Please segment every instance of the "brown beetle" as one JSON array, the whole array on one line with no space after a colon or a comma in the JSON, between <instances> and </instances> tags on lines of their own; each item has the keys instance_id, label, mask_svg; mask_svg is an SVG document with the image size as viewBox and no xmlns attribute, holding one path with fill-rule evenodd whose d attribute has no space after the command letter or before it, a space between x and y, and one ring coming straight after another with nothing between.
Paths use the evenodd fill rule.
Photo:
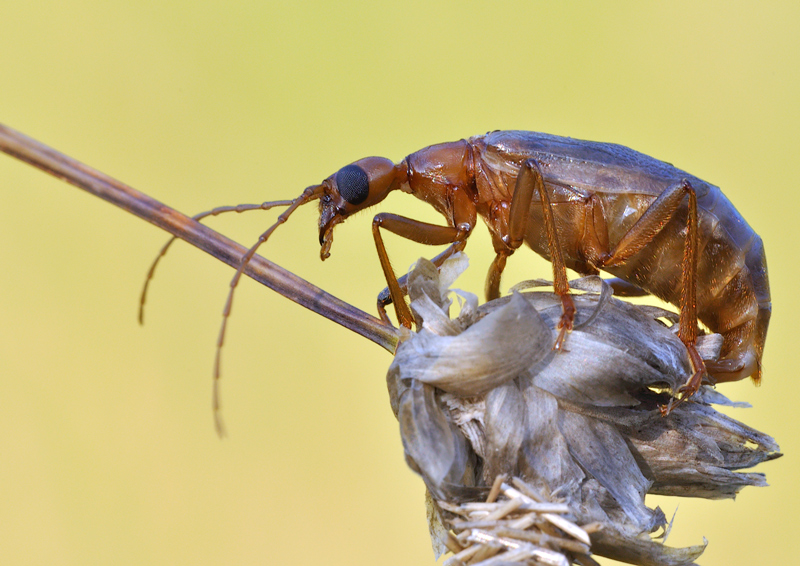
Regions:
<instances>
[{"instance_id":1,"label":"brown beetle","mask_svg":"<svg viewBox=\"0 0 800 566\"><path fill-rule=\"evenodd\" d=\"M618 295L652 294L681 308L679 336L687 348L694 372L680 392L684 401L698 389L706 372L718 383L751 377L757 384L761 377L761 360L771 309L766 262L762 241L719 189L666 163L619 145L591 142L526 131L497 131L467 139L430 146L411 154L396 164L385 158L368 157L347 165L318 185L308 187L261 237L243 258L242 267L251 259L259 245L298 207L313 200L320 200L319 234L323 261L330 253L333 228L354 213L380 203L393 189L409 193L431 205L446 218L446 226L433 225L393 214L379 213L373 221L373 235L389 290L379 298L379 311L387 322L384 305L394 303L399 322L410 328L413 319L389 260L380 231L384 229L424 245L451 245L433 261L437 264L464 247L480 215L488 225L496 254L486 280L486 300L498 297L502 273L508 257L524 242L553 264L555 290L562 300L563 314L554 348L560 348L572 325L575 310L564 270L568 267L584 275L605 271L619 277L611 282ZM698 319L724 338L720 360L705 364L695 349ZM218 346L222 345L233 290L241 274L241 267L232 281ZM219 378L219 349L215 377Z\"/></svg>"}]
</instances>

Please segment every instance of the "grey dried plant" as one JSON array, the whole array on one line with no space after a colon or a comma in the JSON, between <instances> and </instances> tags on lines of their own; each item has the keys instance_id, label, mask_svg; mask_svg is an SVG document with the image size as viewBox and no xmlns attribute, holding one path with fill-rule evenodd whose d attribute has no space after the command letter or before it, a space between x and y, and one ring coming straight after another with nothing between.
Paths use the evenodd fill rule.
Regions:
<instances>
[{"instance_id":1,"label":"grey dried plant","mask_svg":"<svg viewBox=\"0 0 800 566\"><path fill-rule=\"evenodd\" d=\"M732 404L725 397L705 385L690 401L678 405L664 418L659 409L685 381L690 368L685 348L675 334L675 314L653 307L640 307L615 299L600 278L585 278L570 285L588 292L574 297L578 313L564 353L551 350L562 308L558 297L548 292L517 292L479 307L476 296L448 289L467 262L463 255L448 261L439 272L431 263L421 259L408 279L411 307L419 328L401 343L387 377L393 411L398 419L407 462L423 479L428 491L428 515L435 554L454 553L445 564L553 564L595 564L592 554L646 566L692 565L706 547L670 548L661 541L670 528L662 510L645 505L646 493L715 499L732 498L745 486L766 486L764 474L736 472L781 455L774 439L716 411L710 404ZM717 335L702 336L698 348L705 360L718 357L721 341ZM457 318L450 318L452 293L461 305Z\"/></svg>"}]
</instances>

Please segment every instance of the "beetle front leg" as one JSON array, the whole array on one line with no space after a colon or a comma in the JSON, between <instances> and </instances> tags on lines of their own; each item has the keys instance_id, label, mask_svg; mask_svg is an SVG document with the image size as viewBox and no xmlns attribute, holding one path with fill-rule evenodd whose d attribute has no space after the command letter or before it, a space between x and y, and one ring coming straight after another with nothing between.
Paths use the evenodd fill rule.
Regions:
<instances>
[{"instance_id":1,"label":"beetle front leg","mask_svg":"<svg viewBox=\"0 0 800 566\"><path fill-rule=\"evenodd\" d=\"M386 323L391 324L385 308L393 302L388 285L379 294L377 298L377 308L380 318ZM466 240L462 240L454 243L430 261L438 268L441 267L444 261L456 253L463 250L466 244ZM409 275L408 273L396 279L404 297L407 293L407 280Z\"/></svg>"},{"instance_id":2,"label":"beetle front leg","mask_svg":"<svg viewBox=\"0 0 800 566\"><path fill-rule=\"evenodd\" d=\"M416 242L429 245L435 245L454 244L439 256L443 262L451 254L464 246L473 226L468 224L463 224L456 228L448 226L433 225L401 216L388 213L382 213L375 216L372 229L379 258L386 279L391 301L395 306L395 310L399 323L410 329L414 319L412 314L404 299L404 292L393 270L379 229L383 228L397 235ZM382 310L379 296L379 312ZM385 317L385 308L380 316Z\"/></svg>"},{"instance_id":3,"label":"beetle front leg","mask_svg":"<svg viewBox=\"0 0 800 566\"><path fill-rule=\"evenodd\" d=\"M516 180L509 214L508 233L501 238L505 247L496 248L497 254L487 276L486 291L488 301L498 297L501 276L506 263L506 258L521 246L526 232L534 192L538 194L542 204L546 232L553 270L554 291L562 300L562 316L558 326L559 333L553 348L557 350L562 349L567 333L572 330L576 309L570 293L566 268L558 236L551 203L544 182L540 167L535 159L528 159L523 163Z\"/></svg>"}]
</instances>

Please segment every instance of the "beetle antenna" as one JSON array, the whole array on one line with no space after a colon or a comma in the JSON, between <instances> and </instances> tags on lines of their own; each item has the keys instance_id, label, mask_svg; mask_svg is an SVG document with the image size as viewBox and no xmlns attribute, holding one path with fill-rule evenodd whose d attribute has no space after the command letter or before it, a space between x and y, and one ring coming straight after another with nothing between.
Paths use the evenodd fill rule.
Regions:
<instances>
[{"instance_id":1,"label":"beetle antenna","mask_svg":"<svg viewBox=\"0 0 800 566\"><path fill-rule=\"evenodd\" d=\"M242 204L234 206L224 206L200 213L192 217L196 222L210 216L216 216L225 212L235 212L239 213L254 210L268 210L274 207L291 205L293 201L289 200L271 201L260 204ZM161 258L165 255L172 244L178 238L174 235L163 246L149 268L142 290L139 303L138 320L140 325L144 325L144 309L149 285L154 276L156 268Z\"/></svg>"},{"instance_id":2,"label":"beetle antenna","mask_svg":"<svg viewBox=\"0 0 800 566\"><path fill-rule=\"evenodd\" d=\"M276 228L285 222L297 208L320 197L323 191L323 185L315 185L309 187L298 197L290 202L289 208L280 215L274 224L261 234L255 244L245 253L237 270L230 283L230 288L222 315L223 318L217 343L214 365L213 384L213 408L215 427L218 435L224 438L225 432L220 413L220 406L219 383L221 372L221 352L224 340L228 320L230 316L234 291L247 265L261 245L266 242Z\"/></svg>"}]
</instances>

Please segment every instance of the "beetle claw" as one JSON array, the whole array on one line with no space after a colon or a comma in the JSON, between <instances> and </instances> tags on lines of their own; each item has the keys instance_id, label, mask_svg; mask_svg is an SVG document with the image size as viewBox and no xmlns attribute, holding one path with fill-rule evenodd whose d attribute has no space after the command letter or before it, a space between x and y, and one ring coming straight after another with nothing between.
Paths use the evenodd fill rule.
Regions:
<instances>
[{"instance_id":1,"label":"beetle claw","mask_svg":"<svg viewBox=\"0 0 800 566\"><path fill-rule=\"evenodd\" d=\"M663 405L659 407L662 416L667 416L675 407L691 398L699 390L703 380L703 377L707 375L705 367L701 367L699 370L694 372L693 374L685 384L679 388L677 392L680 396L680 397L671 398L667 405Z\"/></svg>"},{"instance_id":2,"label":"beetle claw","mask_svg":"<svg viewBox=\"0 0 800 566\"><path fill-rule=\"evenodd\" d=\"M574 318L576 310L571 295L567 294L561 296L562 306L562 315L557 328L559 332L558 336L552 350L563 352L567 352L564 348L564 344L568 333L572 332L574 324Z\"/></svg>"},{"instance_id":3,"label":"beetle claw","mask_svg":"<svg viewBox=\"0 0 800 566\"><path fill-rule=\"evenodd\" d=\"M572 331L573 327L571 318L567 320L565 319L566 315L562 315L562 319L557 328L559 333L552 349L559 352L569 352L564 347L565 342L568 334Z\"/></svg>"}]
</instances>

